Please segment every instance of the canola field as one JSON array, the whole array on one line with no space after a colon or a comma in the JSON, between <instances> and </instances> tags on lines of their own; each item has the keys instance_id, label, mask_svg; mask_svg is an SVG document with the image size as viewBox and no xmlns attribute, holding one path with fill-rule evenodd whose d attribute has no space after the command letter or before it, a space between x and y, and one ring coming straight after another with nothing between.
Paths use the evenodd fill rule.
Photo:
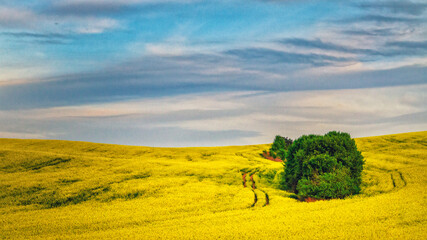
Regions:
<instances>
[{"instance_id":1,"label":"canola field","mask_svg":"<svg viewBox=\"0 0 427 240\"><path fill-rule=\"evenodd\" d=\"M282 163L264 159L260 155L269 145L198 148L153 148L64 141L0 139L0 239L379 239L427 239L427 132L409 133L356 139L356 143L366 160L363 178L362 194L341 200L319 201L309 203L297 201L291 193L280 190L279 177L283 169Z\"/></svg>"}]
</instances>

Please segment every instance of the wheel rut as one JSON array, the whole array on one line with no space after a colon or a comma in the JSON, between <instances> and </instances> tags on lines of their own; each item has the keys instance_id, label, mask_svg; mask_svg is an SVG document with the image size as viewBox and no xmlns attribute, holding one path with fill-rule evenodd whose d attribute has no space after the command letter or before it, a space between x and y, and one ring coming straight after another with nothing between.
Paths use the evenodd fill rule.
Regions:
<instances>
[{"instance_id":1,"label":"wheel rut","mask_svg":"<svg viewBox=\"0 0 427 240\"><path fill-rule=\"evenodd\" d=\"M403 175L400 171L396 170L394 170L390 172L390 174L393 186L393 190L398 190L406 186L407 184L407 183Z\"/></svg>"},{"instance_id":2,"label":"wheel rut","mask_svg":"<svg viewBox=\"0 0 427 240\"><path fill-rule=\"evenodd\" d=\"M405 187L407 184L407 183L404 177L403 178L403 174L400 172L398 172L402 181L403 181Z\"/></svg>"},{"instance_id":3,"label":"wheel rut","mask_svg":"<svg viewBox=\"0 0 427 240\"><path fill-rule=\"evenodd\" d=\"M252 188L252 192L254 193L254 201L252 205L250 206L253 207L254 207L258 201L258 198L256 193Z\"/></svg>"},{"instance_id":4,"label":"wheel rut","mask_svg":"<svg viewBox=\"0 0 427 240\"><path fill-rule=\"evenodd\" d=\"M404 176L404 174L397 169L388 169L372 166L368 166L372 169L376 170L376 171L385 175L389 175L389 177L387 177L391 183L393 187L392 188L385 191L382 192L384 193L390 192L392 191L396 191L401 189L407 186L407 182Z\"/></svg>"},{"instance_id":5,"label":"wheel rut","mask_svg":"<svg viewBox=\"0 0 427 240\"><path fill-rule=\"evenodd\" d=\"M388 183L390 187L380 192L381 193L387 193L395 191L399 191L400 189L405 188L408 184L403 173L397 169L388 169L374 166L370 166L367 168L371 171L374 171L381 174L385 177L383 181L388 182ZM379 177L377 181L381 181L381 177ZM379 184L381 183L376 183Z\"/></svg>"},{"instance_id":6,"label":"wheel rut","mask_svg":"<svg viewBox=\"0 0 427 240\"><path fill-rule=\"evenodd\" d=\"M262 192L263 195L264 193L265 199L265 203L261 206L264 207L270 204L270 201L268 193L264 190L260 189L257 188L256 181L254 180L254 176L256 173L257 172L252 173L248 172L245 172L242 174L243 186L245 189L247 186L247 182L246 178L249 174L249 178L251 182L250 188L251 186L251 191L253 192L254 196L254 200L251 206L249 207L255 207L259 201L259 198L257 192L258 191Z\"/></svg>"}]
</instances>

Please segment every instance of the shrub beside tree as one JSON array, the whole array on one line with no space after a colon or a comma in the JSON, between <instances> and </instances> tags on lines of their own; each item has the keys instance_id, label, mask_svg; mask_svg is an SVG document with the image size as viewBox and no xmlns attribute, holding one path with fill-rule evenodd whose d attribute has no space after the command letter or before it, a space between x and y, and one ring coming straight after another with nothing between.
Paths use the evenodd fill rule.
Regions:
<instances>
[{"instance_id":1,"label":"shrub beside tree","mask_svg":"<svg viewBox=\"0 0 427 240\"><path fill-rule=\"evenodd\" d=\"M269 151L270 156L271 156L274 158L281 158L279 159L285 160L287 150L292 143L293 142L292 139L278 135L275 138L273 143Z\"/></svg>"},{"instance_id":2,"label":"shrub beside tree","mask_svg":"<svg viewBox=\"0 0 427 240\"><path fill-rule=\"evenodd\" d=\"M282 183L284 188L297 194L301 198L305 198L309 197L319 199L343 198L360 192L361 177L364 161L360 151L358 151L355 142L348 133L344 133L333 131L322 136L318 135L304 135L293 142L286 153L285 171L282 177Z\"/></svg>"}]
</instances>

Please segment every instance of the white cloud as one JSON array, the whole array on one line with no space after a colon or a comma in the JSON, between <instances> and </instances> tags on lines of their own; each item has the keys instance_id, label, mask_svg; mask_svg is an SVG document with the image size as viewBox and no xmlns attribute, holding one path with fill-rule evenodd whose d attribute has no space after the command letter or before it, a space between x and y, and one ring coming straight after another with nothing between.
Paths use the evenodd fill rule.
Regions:
<instances>
[{"instance_id":1,"label":"white cloud","mask_svg":"<svg viewBox=\"0 0 427 240\"><path fill-rule=\"evenodd\" d=\"M182 55L186 52L185 47L181 44L153 44L147 43L149 44L145 44L145 49L146 53L150 55L165 56L177 56Z\"/></svg>"},{"instance_id":2,"label":"white cloud","mask_svg":"<svg viewBox=\"0 0 427 240\"><path fill-rule=\"evenodd\" d=\"M233 92L235 93L211 94L197 94L181 96L160 98L158 99L147 99L127 101L111 103L94 104L79 106L58 107L41 109L6 111L0 111L0 116L6 115L29 119L46 119L81 118L111 117L135 115L143 116L160 115L167 115L172 112L187 111L204 111L227 110L237 109L244 106L240 103L224 100L239 96L252 92Z\"/></svg>"},{"instance_id":3,"label":"white cloud","mask_svg":"<svg viewBox=\"0 0 427 240\"><path fill-rule=\"evenodd\" d=\"M52 132L47 138L74 139L129 144L162 146L161 142L150 142L150 135L158 130L167 133L169 129L174 129L166 146L180 146L269 143L277 133L294 138L304 134L316 133L320 134L332 130L349 132L353 137L357 137L425 130L427 126L425 121L427 96L427 84L421 85L363 89L269 93L263 92L245 92L198 94L101 104L43 109L0 112L0 133L0 137L12 136L6 132L16 132L17 128L23 127L31 134L45 135L44 132ZM89 138L82 131L79 136L74 130L77 126L87 128L99 135L99 139L93 135ZM233 131L242 135L232 139L222 139L221 134L228 138ZM185 134L201 137L187 142L178 139L189 137ZM210 139L208 134L198 134L209 132L218 133L216 140ZM116 142L120 138L122 142Z\"/></svg>"},{"instance_id":4,"label":"white cloud","mask_svg":"<svg viewBox=\"0 0 427 240\"><path fill-rule=\"evenodd\" d=\"M0 132L0 137L3 138L12 138L29 139L44 139L48 138L48 136L43 134L37 133L31 133L13 132Z\"/></svg>"},{"instance_id":5,"label":"white cloud","mask_svg":"<svg viewBox=\"0 0 427 240\"><path fill-rule=\"evenodd\" d=\"M2 7L0 5L0 27L9 28L32 28L37 26L37 22L39 21L40 17L40 16L31 11L26 9L10 8Z\"/></svg>"},{"instance_id":6,"label":"white cloud","mask_svg":"<svg viewBox=\"0 0 427 240\"><path fill-rule=\"evenodd\" d=\"M79 20L78 19L79 24L76 24L76 32L78 33L89 34L93 34L102 33L105 31L117 28L120 26L119 22L113 19L107 18L84 18Z\"/></svg>"},{"instance_id":7,"label":"white cloud","mask_svg":"<svg viewBox=\"0 0 427 240\"><path fill-rule=\"evenodd\" d=\"M84 16L66 16L37 13L29 9L0 7L0 29L3 28L18 30L25 30L61 33L61 32L68 33L72 32L86 34L92 34L101 33L107 30L118 28L122 25L118 21L112 18Z\"/></svg>"}]
</instances>

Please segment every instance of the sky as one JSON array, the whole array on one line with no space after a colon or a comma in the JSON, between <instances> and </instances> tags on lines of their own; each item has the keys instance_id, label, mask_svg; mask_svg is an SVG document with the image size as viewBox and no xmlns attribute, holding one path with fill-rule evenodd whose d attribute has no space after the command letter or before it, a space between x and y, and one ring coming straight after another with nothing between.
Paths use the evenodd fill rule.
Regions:
<instances>
[{"instance_id":1,"label":"sky","mask_svg":"<svg viewBox=\"0 0 427 240\"><path fill-rule=\"evenodd\" d=\"M72 140L119 144L169 147L238 145L272 143L275 134L295 138L305 134L323 134L332 130L348 132L353 137L359 137L427 130L427 1L329 0L213 0L209 1L193 0L0 0L0 138L24 138Z\"/></svg>"}]
</instances>

